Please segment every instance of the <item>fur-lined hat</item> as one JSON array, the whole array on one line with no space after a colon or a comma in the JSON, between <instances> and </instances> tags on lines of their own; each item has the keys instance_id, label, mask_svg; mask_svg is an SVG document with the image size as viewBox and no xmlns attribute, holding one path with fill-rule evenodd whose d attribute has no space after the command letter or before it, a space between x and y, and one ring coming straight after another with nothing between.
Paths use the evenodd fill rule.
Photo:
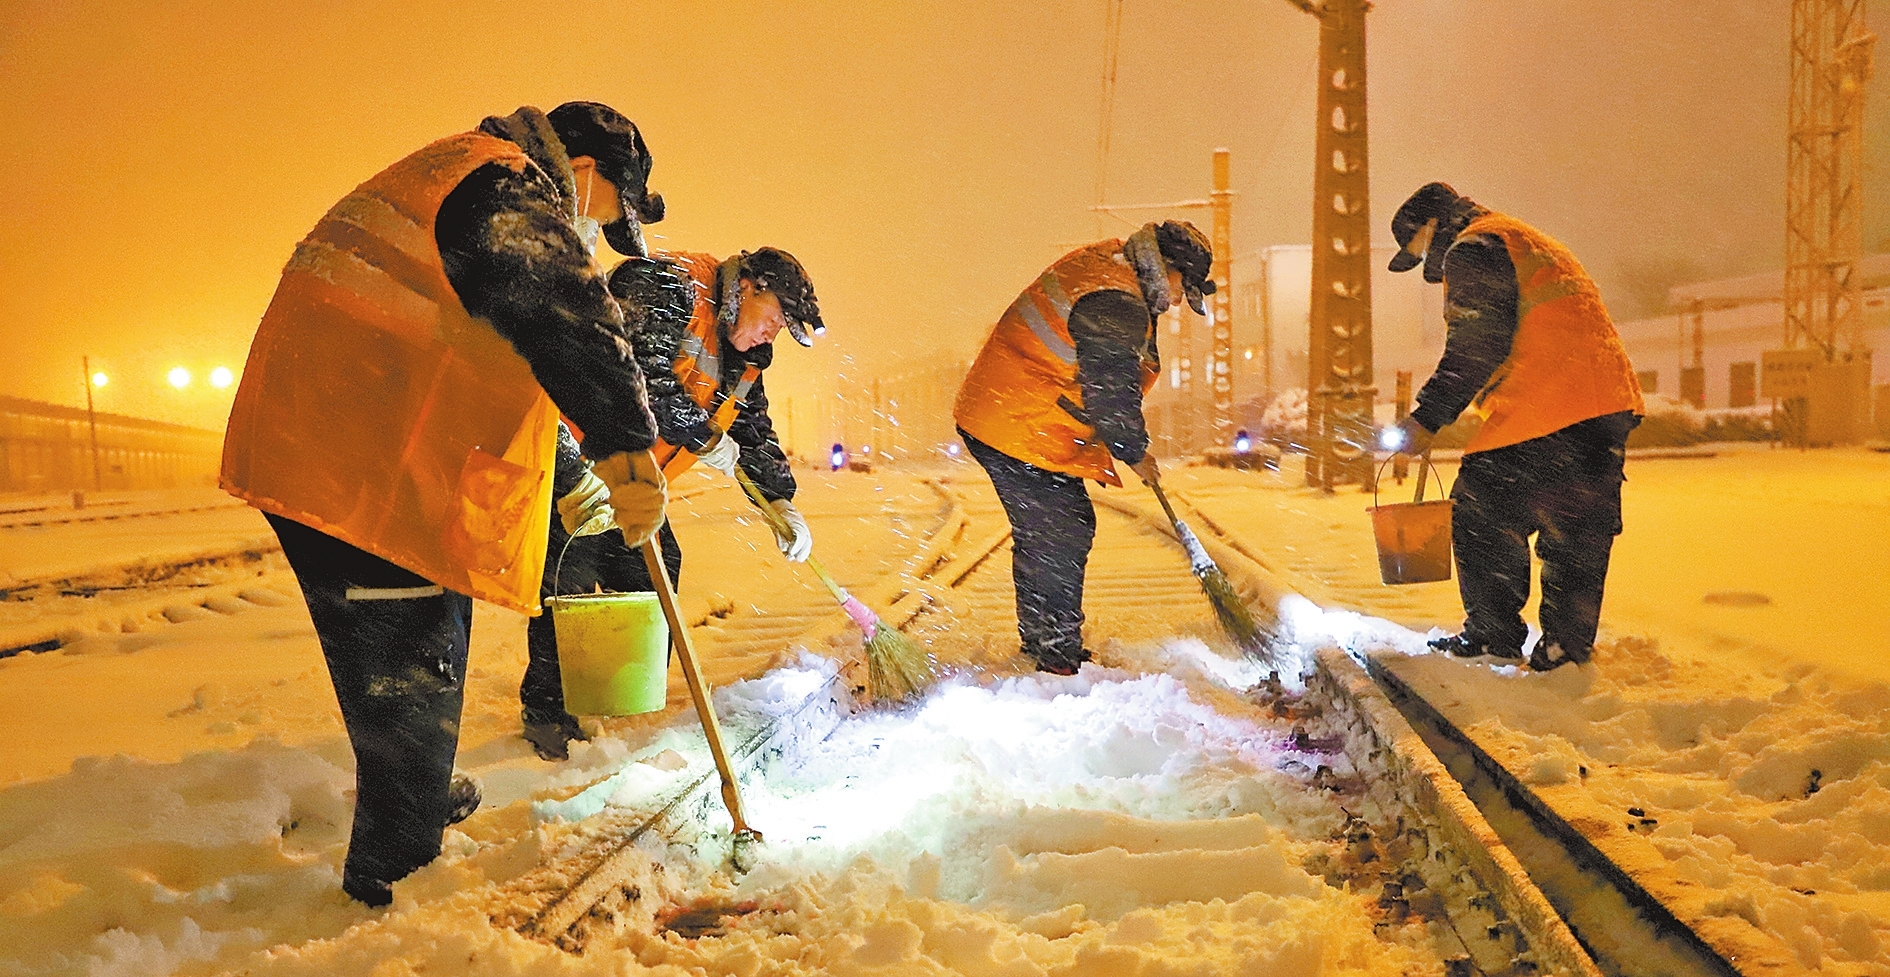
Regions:
<instances>
[{"instance_id":1,"label":"fur-lined hat","mask_svg":"<svg viewBox=\"0 0 1890 977\"><path fill-rule=\"evenodd\" d=\"M624 217L602 228L605 237L615 251L630 256L645 256L648 252L641 233L641 224L661 221L666 213L662 197L648 191L647 182L654 160L634 123L612 107L596 102L578 101L562 103L546 115L569 157L587 156L596 161L598 172L618 189Z\"/></svg>"},{"instance_id":2,"label":"fur-lined hat","mask_svg":"<svg viewBox=\"0 0 1890 977\"><path fill-rule=\"evenodd\" d=\"M824 334L826 330L810 280L803 265L786 251L771 247L762 247L753 252L742 252L725 260L720 277L722 292L719 314L725 328L733 325L739 310L739 279L751 280L756 290L774 292L781 306L789 333L802 347L813 347L812 336Z\"/></svg>"},{"instance_id":3,"label":"fur-lined hat","mask_svg":"<svg viewBox=\"0 0 1890 977\"><path fill-rule=\"evenodd\" d=\"M1205 295L1214 293L1218 287L1211 277L1213 257L1211 245L1206 236L1187 221L1149 222L1129 237L1124 246L1125 255L1135 269L1151 313L1160 314L1172 304L1167 275L1169 269L1180 272L1187 303L1198 314L1205 314Z\"/></svg>"}]
</instances>

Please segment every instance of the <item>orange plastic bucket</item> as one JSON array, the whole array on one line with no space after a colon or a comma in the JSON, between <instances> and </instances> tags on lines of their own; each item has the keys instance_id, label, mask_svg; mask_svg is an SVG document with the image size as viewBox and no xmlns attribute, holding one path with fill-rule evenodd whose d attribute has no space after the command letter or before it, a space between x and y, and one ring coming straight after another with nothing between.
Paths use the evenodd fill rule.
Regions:
<instances>
[{"instance_id":1,"label":"orange plastic bucket","mask_svg":"<svg viewBox=\"0 0 1890 977\"><path fill-rule=\"evenodd\" d=\"M1377 505L1377 488L1374 480L1374 505L1369 509L1376 543L1382 582L1388 586L1449 580L1452 573L1452 501L1448 498L1424 501L1426 476L1434 474L1427 454L1418 472L1414 502Z\"/></svg>"}]
</instances>

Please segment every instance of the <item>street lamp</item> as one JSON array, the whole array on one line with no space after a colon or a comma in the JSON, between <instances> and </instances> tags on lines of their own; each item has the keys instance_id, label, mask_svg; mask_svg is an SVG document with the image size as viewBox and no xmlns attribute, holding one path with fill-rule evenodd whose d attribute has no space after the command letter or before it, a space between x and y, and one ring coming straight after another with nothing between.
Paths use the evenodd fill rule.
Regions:
<instances>
[{"instance_id":1,"label":"street lamp","mask_svg":"<svg viewBox=\"0 0 1890 977\"><path fill-rule=\"evenodd\" d=\"M98 455L98 445L93 393L93 387L102 387L109 382L109 377L102 371L94 373L89 366L89 356L82 356L82 369L85 380L86 399L91 453L91 461L94 477L95 491L102 491L102 475L100 469Z\"/></svg>"}]
</instances>

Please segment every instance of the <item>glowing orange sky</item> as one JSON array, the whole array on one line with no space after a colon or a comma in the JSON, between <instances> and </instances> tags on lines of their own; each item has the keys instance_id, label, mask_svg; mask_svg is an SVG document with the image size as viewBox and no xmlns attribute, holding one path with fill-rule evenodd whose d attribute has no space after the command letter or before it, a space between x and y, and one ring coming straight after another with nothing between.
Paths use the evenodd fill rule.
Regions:
<instances>
[{"instance_id":1,"label":"glowing orange sky","mask_svg":"<svg viewBox=\"0 0 1890 977\"><path fill-rule=\"evenodd\" d=\"M740 3L331 2L255 4L192 0L135 6L108 0L0 2L0 89L7 126L0 191L0 393L81 405L80 355L115 375L100 408L220 428L228 396L162 386L170 366L239 365L289 250L330 203L397 157L492 113L586 97L617 105L643 126L671 214L658 245L717 252L770 243L794 251L811 268L832 333L813 355L790 349L770 376L777 394L820 387L835 370L888 371L923 360L965 358L1018 289L1067 246L1129 228L1093 215L1104 3L1000 0ZM1547 229L1574 247L1620 312L1665 276L1715 276L1782 268L1788 0L1519 3L1490 0L1383 0L1370 18L1373 219L1381 238L1397 202L1433 177ZM1126 1L1110 168L1110 197L1131 203L1204 196L1213 146L1233 149L1237 252L1308 237L1315 21L1281 0ZM1873 85L1871 162L1881 163L1889 127L1881 80ZM1866 248L1881 249L1890 231L1876 186L1866 202Z\"/></svg>"}]
</instances>

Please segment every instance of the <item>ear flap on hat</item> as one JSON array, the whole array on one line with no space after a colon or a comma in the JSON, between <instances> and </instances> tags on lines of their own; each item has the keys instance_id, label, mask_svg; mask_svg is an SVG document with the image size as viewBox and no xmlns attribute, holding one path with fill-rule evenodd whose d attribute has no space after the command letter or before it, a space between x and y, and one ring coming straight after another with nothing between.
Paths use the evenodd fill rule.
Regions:
<instances>
[{"instance_id":1,"label":"ear flap on hat","mask_svg":"<svg viewBox=\"0 0 1890 977\"><path fill-rule=\"evenodd\" d=\"M1124 243L1123 254L1135 271L1146 304L1152 315L1158 315L1166 311L1174 302L1169 289L1167 262L1162 257L1156 237L1156 224L1150 223L1135 231Z\"/></svg>"},{"instance_id":2,"label":"ear flap on hat","mask_svg":"<svg viewBox=\"0 0 1890 977\"><path fill-rule=\"evenodd\" d=\"M719 292L717 317L718 327L724 333L735 325L738 318L741 299L740 289L741 265L748 252L740 252L723 260L718 269L717 280Z\"/></svg>"}]
</instances>

